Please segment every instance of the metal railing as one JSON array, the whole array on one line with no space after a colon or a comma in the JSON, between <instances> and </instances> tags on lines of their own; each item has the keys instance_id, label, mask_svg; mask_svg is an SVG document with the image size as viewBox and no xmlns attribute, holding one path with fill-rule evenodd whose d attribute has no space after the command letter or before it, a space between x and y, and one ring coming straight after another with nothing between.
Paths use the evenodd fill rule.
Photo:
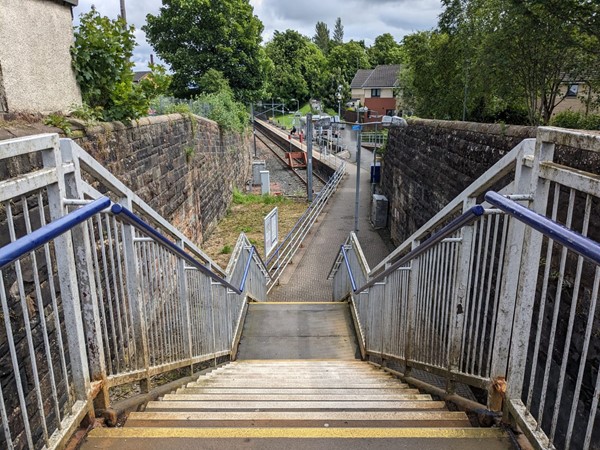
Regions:
<instances>
[{"instance_id":1,"label":"metal railing","mask_svg":"<svg viewBox=\"0 0 600 450\"><path fill-rule=\"evenodd\" d=\"M292 259L329 199L336 190L345 172L345 163L342 163L323 188L315 197L314 201L310 205L283 240L273 251L271 255L266 262L271 277L267 285L267 292L269 292L277 283L285 269Z\"/></svg>"},{"instance_id":2,"label":"metal railing","mask_svg":"<svg viewBox=\"0 0 600 450\"><path fill-rule=\"evenodd\" d=\"M10 168L22 169L14 177L0 182L0 296L3 325L0 329L0 355L7 371L0 381L0 448L55 448L61 446L88 413L109 407L109 389L125 384L136 383L140 392L149 391L154 376L178 368L190 373L196 365L230 355L242 325L243 312L249 298L265 300L268 270L244 234L239 237L227 270L221 269L184 236L70 140L59 140L56 135L43 135L0 142L0 161L11 161ZM28 157L19 164L11 163L19 157Z\"/></svg>"},{"instance_id":3,"label":"metal railing","mask_svg":"<svg viewBox=\"0 0 600 450\"><path fill-rule=\"evenodd\" d=\"M447 393L453 393L458 382L490 391L488 408L504 410L506 419L519 426L536 448L588 448L599 439L600 421L598 406L600 391L599 361L594 350L600 347L600 319L596 304L600 283L600 232L593 213L600 202L600 183L597 176L554 162L555 145L560 145L593 155L600 152L600 137L550 128L540 128L535 146L530 139L515 148L372 270L366 264L355 235L349 237L336 258L330 276L333 280L335 301L349 296L366 356L396 361L406 377L418 377L422 370L444 379ZM506 393L499 388L505 381Z\"/></svg>"}]
</instances>

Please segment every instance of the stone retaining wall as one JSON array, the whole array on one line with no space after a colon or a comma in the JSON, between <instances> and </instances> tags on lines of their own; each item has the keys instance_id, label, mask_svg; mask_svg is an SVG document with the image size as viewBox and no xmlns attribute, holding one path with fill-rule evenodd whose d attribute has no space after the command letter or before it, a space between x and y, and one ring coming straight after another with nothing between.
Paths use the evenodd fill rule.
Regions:
<instances>
[{"instance_id":1,"label":"stone retaining wall","mask_svg":"<svg viewBox=\"0 0 600 450\"><path fill-rule=\"evenodd\" d=\"M251 176L251 141L248 135L223 132L215 122L195 116L175 114L166 116L148 117L126 126L118 122L85 129L84 136L76 139L77 143L87 151L105 167L193 241L200 245L225 214L230 204L234 187L243 188Z\"/></svg>"},{"instance_id":2,"label":"stone retaining wall","mask_svg":"<svg viewBox=\"0 0 600 450\"><path fill-rule=\"evenodd\" d=\"M535 137L536 128L529 127L416 119L412 119L406 128L391 128L385 153L382 177L382 189L389 201L390 208L388 224L393 242L398 245L425 223L477 178L525 138Z\"/></svg>"}]
</instances>

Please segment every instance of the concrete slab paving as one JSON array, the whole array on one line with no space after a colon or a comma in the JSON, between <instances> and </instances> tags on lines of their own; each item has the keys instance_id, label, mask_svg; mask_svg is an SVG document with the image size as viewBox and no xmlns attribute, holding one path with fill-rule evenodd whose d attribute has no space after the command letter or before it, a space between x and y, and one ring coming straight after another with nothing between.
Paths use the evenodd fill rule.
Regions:
<instances>
[{"instance_id":1,"label":"concrete slab paving","mask_svg":"<svg viewBox=\"0 0 600 450\"><path fill-rule=\"evenodd\" d=\"M340 247L354 227L355 192L357 168L354 161L347 161L347 174L340 184L337 191L330 200L319 220L309 235L300 254L286 270L279 286L275 286L269 294L268 301L330 301L332 294L332 282L326 279ZM358 237L369 265L373 267L388 255L393 248L390 243L384 240L381 233L373 229L369 222L371 197L370 168L371 152L364 149L361 167L360 184L360 208Z\"/></svg>"},{"instance_id":2,"label":"concrete slab paving","mask_svg":"<svg viewBox=\"0 0 600 450\"><path fill-rule=\"evenodd\" d=\"M238 352L238 360L265 359L359 359L359 351L348 305L344 303L289 304L252 303L249 307L244 326Z\"/></svg>"}]
</instances>

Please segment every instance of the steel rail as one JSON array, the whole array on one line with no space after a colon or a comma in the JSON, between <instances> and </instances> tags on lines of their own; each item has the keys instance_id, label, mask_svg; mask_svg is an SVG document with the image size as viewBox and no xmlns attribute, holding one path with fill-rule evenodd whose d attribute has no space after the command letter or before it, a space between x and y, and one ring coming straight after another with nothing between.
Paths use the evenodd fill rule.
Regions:
<instances>
[{"instance_id":1,"label":"steel rail","mask_svg":"<svg viewBox=\"0 0 600 450\"><path fill-rule=\"evenodd\" d=\"M111 200L107 197L102 197L58 219L8 244L0 249L0 269L15 261L24 255L33 251L57 237L85 221L96 214L110 206Z\"/></svg>"},{"instance_id":2,"label":"steel rail","mask_svg":"<svg viewBox=\"0 0 600 450\"><path fill-rule=\"evenodd\" d=\"M119 204L113 204L110 211L121 220L133 226L137 229L152 236L159 243L174 253L181 257L193 266L212 279L222 285L232 290L237 294L241 294L242 291L214 273L188 253L152 227L147 223L126 208Z\"/></svg>"},{"instance_id":3,"label":"steel rail","mask_svg":"<svg viewBox=\"0 0 600 450\"><path fill-rule=\"evenodd\" d=\"M570 229L563 225L533 211L494 191L490 191L485 194L485 200L511 216L540 232L551 239L562 244L579 255L595 264L600 265L600 245L596 242Z\"/></svg>"},{"instance_id":4,"label":"steel rail","mask_svg":"<svg viewBox=\"0 0 600 450\"><path fill-rule=\"evenodd\" d=\"M268 136L265 132L256 129L256 138L264 144L278 159L283 166L291 171L301 180L303 184L307 185L308 183L307 179L302 176L295 168L290 167L287 161L277 153L277 151L271 147L270 143L276 146L277 148L285 153L288 153L280 145ZM324 184L328 183L321 176L313 172L313 175L320 181ZM264 136L269 142L267 142L259 136L261 135Z\"/></svg>"}]
</instances>

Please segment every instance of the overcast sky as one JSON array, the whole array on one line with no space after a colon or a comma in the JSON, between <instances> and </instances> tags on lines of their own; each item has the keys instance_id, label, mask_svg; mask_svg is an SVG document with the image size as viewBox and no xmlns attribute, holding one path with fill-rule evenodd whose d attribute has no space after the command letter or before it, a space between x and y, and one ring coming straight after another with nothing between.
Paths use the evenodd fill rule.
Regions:
<instances>
[{"instance_id":1,"label":"overcast sky","mask_svg":"<svg viewBox=\"0 0 600 450\"><path fill-rule=\"evenodd\" d=\"M390 32L398 41L406 34L435 27L441 8L440 0L305 0L301 1L279 0L251 0L255 13L264 24L263 41L269 40L275 30L293 29L312 38L317 20L326 22L332 34L336 17L341 17L344 28L344 40L365 40L366 45L371 45L377 35ZM144 33L139 29L144 25L146 14L157 14L161 5L161 0L126 0L127 16L128 22L135 26L138 46L134 52L135 70L146 70L152 48L146 41ZM101 14L114 19L118 16L120 9L120 0L79 0L79 5L74 11L76 24L80 14L88 12L93 3Z\"/></svg>"}]
</instances>

